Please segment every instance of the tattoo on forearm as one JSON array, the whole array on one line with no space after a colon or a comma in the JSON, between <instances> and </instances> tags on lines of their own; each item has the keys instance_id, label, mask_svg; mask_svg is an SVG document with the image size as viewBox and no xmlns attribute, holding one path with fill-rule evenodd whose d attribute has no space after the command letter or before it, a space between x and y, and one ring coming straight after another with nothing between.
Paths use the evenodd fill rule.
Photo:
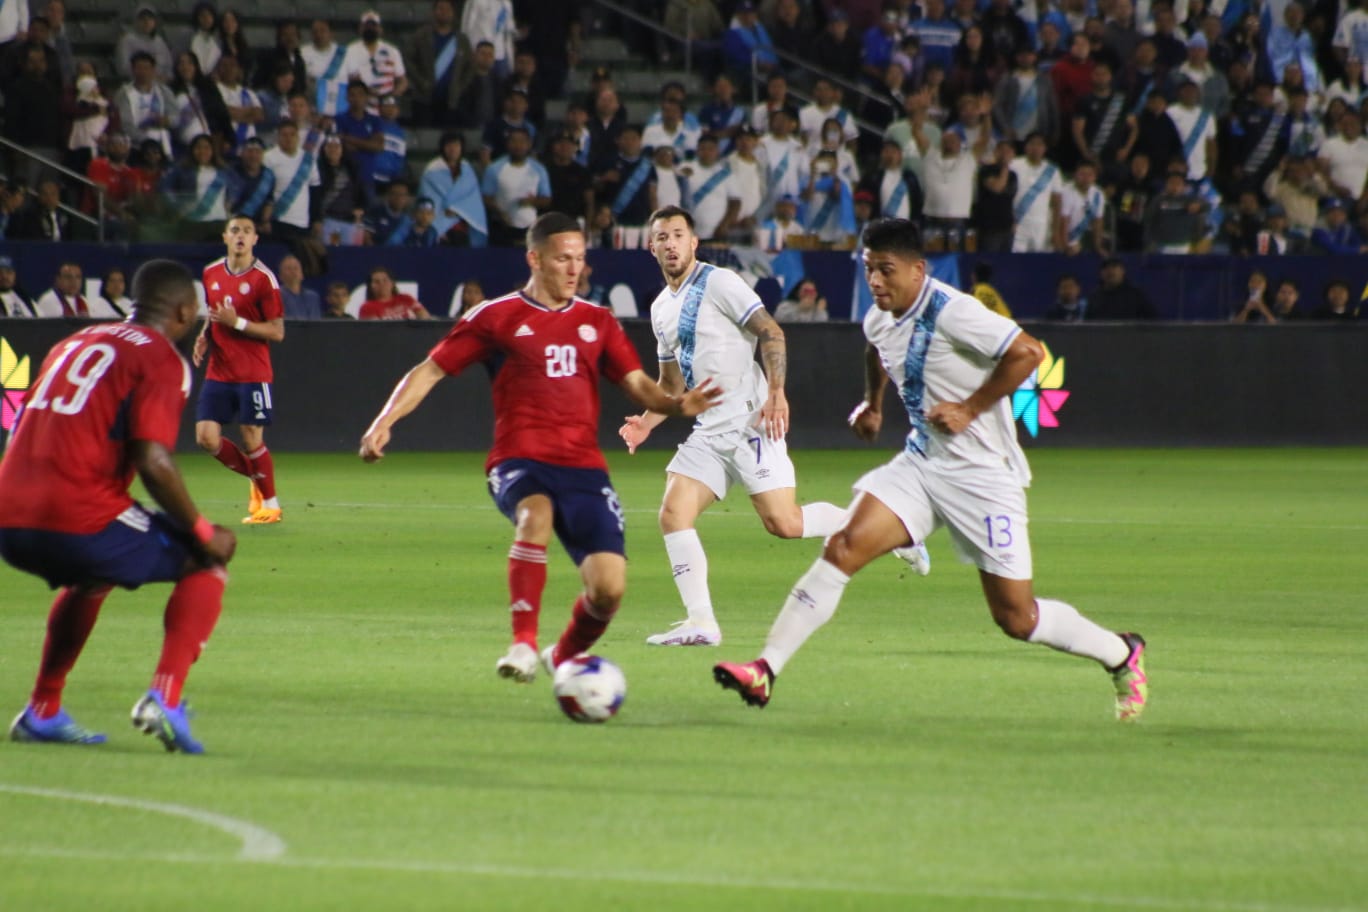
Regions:
<instances>
[{"instance_id":1,"label":"tattoo on forearm","mask_svg":"<svg viewBox=\"0 0 1368 912\"><path fill-rule=\"evenodd\" d=\"M760 336L760 352L766 375L772 388L781 388L785 385L787 361L785 341L781 335L777 338L767 331L763 331Z\"/></svg>"}]
</instances>

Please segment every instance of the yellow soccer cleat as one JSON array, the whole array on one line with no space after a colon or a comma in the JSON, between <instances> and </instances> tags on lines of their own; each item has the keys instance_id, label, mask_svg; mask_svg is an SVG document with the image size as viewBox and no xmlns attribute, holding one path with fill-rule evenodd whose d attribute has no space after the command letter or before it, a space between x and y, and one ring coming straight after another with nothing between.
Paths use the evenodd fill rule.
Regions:
<instances>
[{"instance_id":1,"label":"yellow soccer cleat","mask_svg":"<svg viewBox=\"0 0 1368 912\"><path fill-rule=\"evenodd\" d=\"M248 511L249 516L253 515L262 509L263 503L263 498L260 490L255 481L251 481L249 498Z\"/></svg>"},{"instance_id":2,"label":"yellow soccer cleat","mask_svg":"<svg viewBox=\"0 0 1368 912\"><path fill-rule=\"evenodd\" d=\"M250 515L242 520L242 524L267 524L278 523L282 521L282 509L278 508L274 508L262 507Z\"/></svg>"}]
</instances>

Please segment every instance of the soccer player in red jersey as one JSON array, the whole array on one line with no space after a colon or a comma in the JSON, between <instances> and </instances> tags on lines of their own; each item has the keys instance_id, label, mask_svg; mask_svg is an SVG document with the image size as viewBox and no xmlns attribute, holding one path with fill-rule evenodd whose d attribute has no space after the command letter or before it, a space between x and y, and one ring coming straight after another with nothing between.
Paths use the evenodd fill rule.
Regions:
<instances>
[{"instance_id":1,"label":"soccer player in red jersey","mask_svg":"<svg viewBox=\"0 0 1368 912\"><path fill-rule=\"evenodd\" d=\"M495 665L499 675L528 683L536 676L538 620L546 577L546 550L554 532L579 568L585 588L574 604L572 620L556 643L541 654L548 672L561 661L587 651L599 638L618 608L625 589L624 516L598 443L600 374L621 387L637 403L653 411L691 418L713 406L721 393L707 380L678 398L667 393L643 372L637 353L611 311L574 296L585 261L585 238L577 221L557 212L540 216L527 233L527 261L532 275L522 291L482 303L470 311L397 386L361 441L360 455L368 462L382 458L394 424L417 407L440 379L481 361L491 368L496 438L486 461L489 490L498 507L516 526L508 567L513 645Z\"/></svg>"},{"instance_id":2,"label":"soccer player in red jersey","mask_svg":"<svg viewBox=\"0 0 1368 912\"><path fill-rule=\"evenodd\" d=\"M283 307L277 278L253 253L258 238L253 218L236 214L227 220L223 236L228 255L204 268L202 279L210 315L194 345L193 357L196 368L208 360L206 378L196 408L196 443L230 469L249 478L251 483L248 512L243 524L266 524L280 522L283 514L277 498L272 457L264 442L264 427L272 423L272 366L268 344L285 338ZM237 423L244 447L240 448L222 434L224 424Z\"/></svg>"},{"instance_id":3,"label":"soccer player in red jersey","mask_svg":"<svg viewBox=\"0 0 1368 912\"><path fill-rule=\"evenodd\" d=\"M116 585L132 589L149 582L176 582L165 611L163 648L149 691L133 708L134 726L158 737L168 750L199 754L203 748L191 735L181 697L182 685L220 616L226 571L235 546L233 532L210 523L196 508L171 455L191 383L190 369L174 346L199 320L192 274L176 262L156 259L144 265L133 278L134 311L128 321L89 327L58 343L44 361L36 384L29 390L0 470L0 557L18 569L37 575L60 591L51 609L38 677L29 703L9 728L12 740L94 744L106 738L79 725L62 708L62 692L110 590ZM135 472L163 512L149 512L131 498L128 490Z\"/></svg>"}]
</instances>

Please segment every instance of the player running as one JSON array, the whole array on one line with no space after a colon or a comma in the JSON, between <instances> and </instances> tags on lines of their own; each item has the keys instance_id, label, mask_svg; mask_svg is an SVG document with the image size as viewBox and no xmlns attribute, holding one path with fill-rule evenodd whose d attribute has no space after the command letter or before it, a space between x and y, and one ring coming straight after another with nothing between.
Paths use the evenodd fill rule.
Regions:
<instances>
[{"instance_id":1,"label":"player running","mask_svg":"<svg viewBox=\"0 0 1368 912\"><path fill-rule=\"evenodd\" d=\"M649 246L668 284L651 305L651 322L657 341L661 388L676 394L693 387L697 376L714 377L725 395L720 405L703 415L667 467L667 483L658 519L675 581L688 616L669 631L646 638L649 644L667 646L718 646L722 639L709 591L707 558L695 527L698 517L736 483L744 486L766 530L779 538L824 538L841 527L846 510L831 503L796 504L796 472L786 449L789 409L785 394L787 354L784 334L752 289L733 271L696 260L698 242L690 213L674 205L654 212L649 223ZM619 433L633 454L665 416L649 412L627 418ZM908 548L909 560L923 575L929 571L929 557L920 545ZM754 359L758 339L764 370Z\"/></svg>"},{"instance_id":2,"label":"player running","mask_svg":"<svg viewBox=\"0 0 1368 912\"><path fill-rule=\"evenodd\" d=\"M61 706L65 683L95 624L103 601L115 585L133 589L149 582L175 581L165 612L163 645L150 690L132 708L133 725L158 737L169 751L202 753L202 745L192 737L181 690L189 670L209 638L220 615L228 561L236 547L233 532L210 523L194 505L171 455L191 383L190 369L174 346L198 321L198 305L190 271L170 260L151 260L133 278L134 311L127 322L89 327L58 343L45 359L36 383L26 395L17 428L0 467L0 501L6 505L0 530L0 557L18 569L39 576L60 591L50 611L40 667L30 702L14 721L9 734L16 741L99 744L107 737L80 726ZM148 512L127 493L135 471L163 512Z\"/></svg>"},{"instance_id":3,"label":"player running","mask_svg":"<svg viewBox=\"0 0 1368 912\"><path fill-rule=\"evenodd\" d=\"M236 214L226 221L223 236L228 255L205 267L202 278L210 315L194 345L193 360L197 368L208 358L208 367L196 410L196 442L235 473L248 477L251 484L246 524L267 524L281 522L282 513L276 492L272 455L264 443L264 428L272 422L272 367L268 343L283 341L285 332L283 310L277 277L253 255L258 236L252 218ZM243 445L241 449L222 434L224 424L238 424Z\"/></svg>"},{"instance_id":4,"label":"player running","mask_svg":"<svg viewBox=\"0 0 1368 912\"><path fill-rule=\"evenodd\" d=\"M382 458L394 424L416 408L440 380L481 361L491 370L496 440L486 460L489 490L499 509L514 523L515 533L508 566L513 645L495 666L501 676L528 683L536 677L538 620L546 577L547 550L553 531L580 570L585 589L574 604L572 619L557 643L541 653L548 672L563 660L587 651L602 634L621 603L625 587L624 516L598 444L599 374L620 386L634 401L653 411L691 417L708 410L720 394L708 381L680 397L668 394L644 373L635 350L611 311L574 296L585 261L585 237L577 221L557 212L539 217L527 233L527 262L532 274L522 291L480 304L466 314L428 356L401 380L361 441L360 455L369 462Z\"/></svg>"},{"instance_id":5,"label":"player running","mask_svg":"<svg viewBox=\"0 0 1368 912\"><path fill-rule=\"evenodd\" d=\"M866 398L851 419L860 437L873 441L881 427L881 406L888 376L893 378L911 424L905 447L892 461L866 474L855 485L856 496L843 527L830 538L821 557L795 585L771 629L760 659L745 664L723 663L714 666L714 679L755 707L767 705L775 678L806 640L833 616L850 577L877 557L912 540L921 542L939 526L947 526L959 554L979 567L981 584L994 621L1011 637L1094 659L1108 671L1114 684L1116 717L1123 721L1137 720L1145 706L1148 688L1143 663L1145 641L1137 633L1112 633L1087 619L1066 602L1034 597L1025 492L1031 473L1016 438L1008 397L1042 360L1042 346L1015 323L988 310L976 300L928 276L919 229L906 219L887 219L870 224L863 236L864 271L875 303L863 323L868 342Z\"/></svg>"}]
</instances>

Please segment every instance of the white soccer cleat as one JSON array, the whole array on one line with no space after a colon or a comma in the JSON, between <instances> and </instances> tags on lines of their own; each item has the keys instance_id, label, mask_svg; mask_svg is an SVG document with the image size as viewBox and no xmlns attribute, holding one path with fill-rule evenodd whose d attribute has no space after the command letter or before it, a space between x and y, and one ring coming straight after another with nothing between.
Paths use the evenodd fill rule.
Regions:
<instances>
[{"instance_id":1,"label":"white soccer cleat","mask_svg":"<svg viewBox=\"0 0 1368 912\"><path fill-rule=\"evenodd\" d=\"M719 646L722 641L721 629L715 624L706 626L693 624L689 619L675 623L669 632L649 636L646 641L649 645L666 646Z\"/></svg>"},{"instance_id":2,"label":"white soccer cleat","mask_svg":"<svg viewBox=\"0 0 1368 912\"><path fill-rule=\"evenodd\" d=\"M520 683L529 683L533 681L537 674L538 657L535 649L526 643L516 642L511 647L507 653L496 662L496 671L502 678L510 678Z\"/></svg>"},{"instance_id":3,"label":"white soccer cleat","mask_svg":"<svg viewBox=\"0 0 1368 912\"><path fill-rule=\"evenodd\" d=\"M929 575L931 568L931 560L928 552L924 544L916 544L893 549L892 553L903 561L918 575L923 577Z\"/></svg>"}]
</instances>

